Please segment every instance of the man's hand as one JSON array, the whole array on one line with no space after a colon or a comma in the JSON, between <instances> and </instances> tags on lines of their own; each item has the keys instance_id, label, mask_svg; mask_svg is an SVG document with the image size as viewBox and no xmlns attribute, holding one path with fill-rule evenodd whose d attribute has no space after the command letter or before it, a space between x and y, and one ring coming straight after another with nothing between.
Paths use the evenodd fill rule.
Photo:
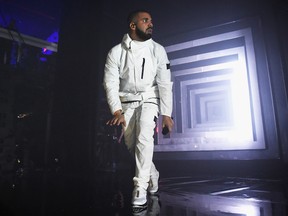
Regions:
<instances>
[{"instance_id":1,"label":"man's hand","mask_svg":"<svg viewBox=\"0 0 288 216\"><path fill-rule=\"evenodd\" d=\"M168 116L163 116L162 121L162 129L165 127L167 127L169 133L171 132L174 124L174 122L172 118Z\"/></svg>"},{"instance_id":2,"label":"man's hand","mask_svg":"<svg viewBox=\"0 0 288 216\"><path fill-rule=\"evenodd\" d=\"M119 126L121 123L124 127L126 126L126 122L124 117L124 113L123 115L122 110L119 110L115 112L113 118L106 122L106 125L114 126L115 125Z\"/></svg>"}]
</instances>

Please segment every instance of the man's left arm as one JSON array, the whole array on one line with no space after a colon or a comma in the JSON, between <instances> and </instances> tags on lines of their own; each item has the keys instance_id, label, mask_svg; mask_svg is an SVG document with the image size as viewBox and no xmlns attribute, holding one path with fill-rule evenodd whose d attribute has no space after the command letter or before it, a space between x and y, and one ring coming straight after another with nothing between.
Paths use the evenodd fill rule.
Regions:
<instances>
[{"instance_id":1,"label":"man's left arm","mask_svg":"<svg viewBox=\"0 0 288 216\"><path fill-rule=\"evenodd\" d=\"M171 133L173 126L174 123L172 117L171 119L173 104L173 99L172 88L173 84L171 80L170 61L169 63L168 57L164 48L163 46L163 49L160 49L159 58L159 63L157 71L157 75L156 79L158 86L160 98L160 114L163 116L162 121L162 125L163 129L166 126Z\"/></svg>"}]
</instances>

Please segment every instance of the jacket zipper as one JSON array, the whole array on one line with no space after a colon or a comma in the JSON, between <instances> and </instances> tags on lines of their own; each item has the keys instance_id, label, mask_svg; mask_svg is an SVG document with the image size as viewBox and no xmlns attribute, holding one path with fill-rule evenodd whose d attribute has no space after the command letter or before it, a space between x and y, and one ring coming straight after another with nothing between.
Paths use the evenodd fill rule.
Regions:
<instances>
[{"instance_id":1,"label":"jacket zipper","mask_svg":"<svg viewBox=\"0 0 288 216\"><path fill-rule=\"evenodd\" d=\"M145 59L144 57L143 59L142 66L142 70L141 79L143 79L144 73Z\"/></svg>"}]
</instances>

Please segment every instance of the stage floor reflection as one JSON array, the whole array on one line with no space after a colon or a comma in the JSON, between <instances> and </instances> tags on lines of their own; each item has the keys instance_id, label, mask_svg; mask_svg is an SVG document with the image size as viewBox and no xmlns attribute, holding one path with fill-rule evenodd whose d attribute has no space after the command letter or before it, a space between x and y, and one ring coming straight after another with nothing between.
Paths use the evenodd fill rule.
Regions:
<instances>
[{"instance_id":1,"label":"stage floor reflection","mask_svg":"<svg viewBox=\"0 0 288 216\"><path fill-rule=\"evenodd\" d=\"M213 178L209 177L201 177L197 178L187 176L189 177L181 177L162 179L161 184L161 191L160 195L161 205L161 215L178 215L193 216L197 215L206 216L228 216L282 216L287 215L287 209L286 198L284 194L285 188L280 180L269 179L256 179L246 178L224 177Z\"/></svg>"},{"instance_id":2,"label":"stage floor reflection","mask_svg":"<svg viewBox=\"0 0 288 216\"><path fill-rule=\"evenodd\" d=\"M171 176L163 171L159 183L159 193L155 196L148 196L148 203L147 208L141 210L133 213L130 203L133 186L132 180L133 174L132 169L126 168L100 170L77 172L68 172L60 170L48 171L35 170L24 173L11 181L0 176L1 184L0 211L0 216L61 216L65 215L74 216L162 216L287 216L287 183L285 179L271 178L233 177L218 175L198 175L194 174L182 176L175 173Z\"/></svg>"}]
</instances>

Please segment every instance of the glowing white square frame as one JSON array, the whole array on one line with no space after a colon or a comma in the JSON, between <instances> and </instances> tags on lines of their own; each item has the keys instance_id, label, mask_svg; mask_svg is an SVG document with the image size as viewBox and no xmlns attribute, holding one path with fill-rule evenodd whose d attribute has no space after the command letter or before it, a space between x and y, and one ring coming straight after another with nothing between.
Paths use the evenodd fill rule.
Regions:
<instances>
[{"instance_id":1,"label":"glowing white square frame","mask_svg":"<svg viewBox=\"0 0 288 216\"><path fill-rule=\"evenodd\" d=\"M238 150L261 149L265 149L265 143L259 94L256 65L255 60L251 29L243 29L199 39L177 44L166 47L167 53L193 47L235 38L243 37L245 42L245 46L239 46L234 48L222 50L175 59L169 59L172 66L218 57L236 54L239 58L232 62L217 64L196 68L192 68L176 71L172 71L172 75L173 81L178 75L183 75L199 73L204 73L209 71L225 69L232 69L232 73L223 75L188 80L181 82L181 97L182 129L183 133L172 132L168 138L158 134L158 145L155 146L155 151L190 151L223 150ZM211 130L207 127L201 130L195 127L191 129L187 129L187 116L182 116L187 113L187 86L195 84L209 82L219 80L229 80L231 83L232 110L234 123L232 127L220 128ZM189 94L197 94L197 89ZM174 112L177 112L175 103L174 99ZM158 126L161 127L161 118ZM177 117L173 120L177 123ZM199 91L205 91L205 88Z\"/></svg>"}]
</instances>

